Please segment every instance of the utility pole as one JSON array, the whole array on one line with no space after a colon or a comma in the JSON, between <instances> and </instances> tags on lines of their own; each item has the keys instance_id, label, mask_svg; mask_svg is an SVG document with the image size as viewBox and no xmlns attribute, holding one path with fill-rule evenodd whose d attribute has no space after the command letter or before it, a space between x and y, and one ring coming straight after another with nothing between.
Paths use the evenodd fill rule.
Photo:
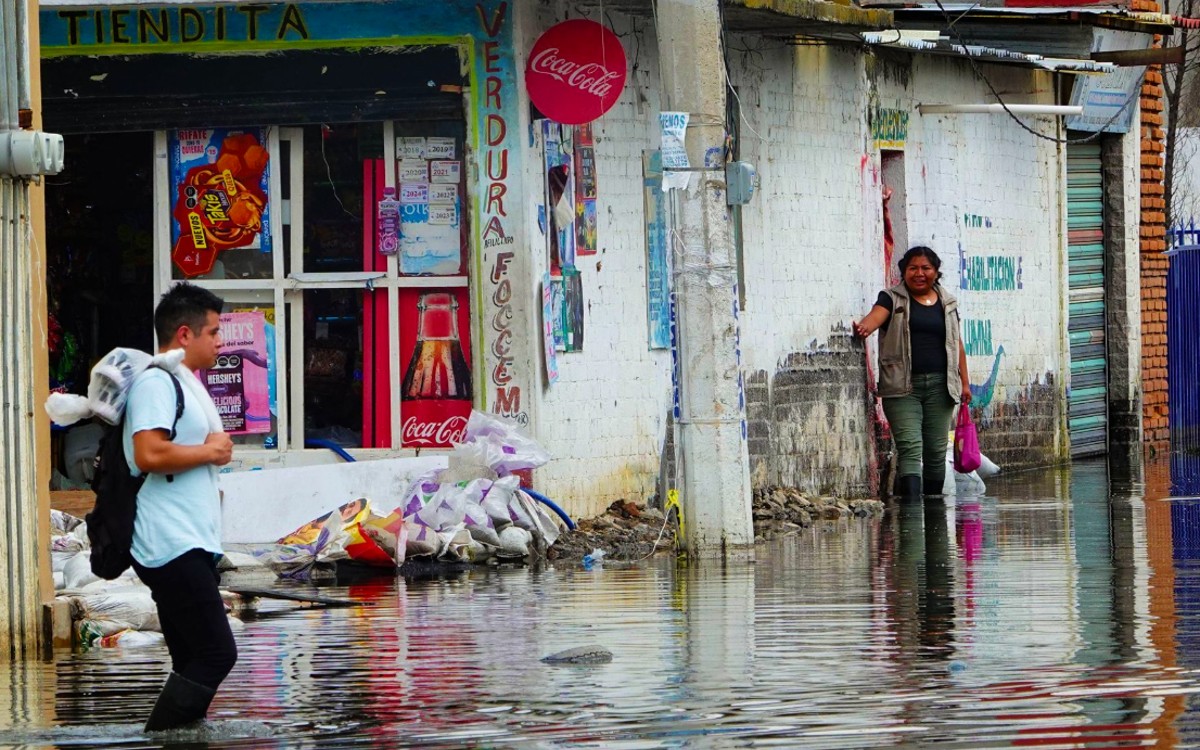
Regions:
<instances>
[{"instance_id":1,"label":"utility pole","mask_svg":"<svg viewBox=\"0 0 1200 750\"><path fill-rule=\"evenodd\" d=\"M753 533L744 404L739 363L735 252L726 195L724 164L727 78L723 52L719 0L654 0L663 90L663 110L689 113L686 143L691 179L689 188L674 191L676 209L672 236L680 409L678 429L680 453L680 489L688 553L695 557L752 558Z\"/></svg>"}]
</instances>

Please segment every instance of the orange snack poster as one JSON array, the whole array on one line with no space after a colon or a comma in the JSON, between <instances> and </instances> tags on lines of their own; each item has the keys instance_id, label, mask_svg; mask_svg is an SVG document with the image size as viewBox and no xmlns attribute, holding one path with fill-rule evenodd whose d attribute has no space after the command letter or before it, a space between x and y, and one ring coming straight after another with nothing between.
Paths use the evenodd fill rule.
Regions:
<instances>
[{"instance_id":1,"label":"orange snack poster","mask_svg":"<svg viewBox=\"0 0 1200 750\"><path fill-rule=\"evenodd\" d=\"M250 248L270 253L269 212L267 196L269 157L266 146L266 130L259 128L241 129L218 128L214 129L183 129L170 132L168 146L171 186L173 262L186 279L212 272L219 253L238 248Z\"/></svg>"}]
</instances>

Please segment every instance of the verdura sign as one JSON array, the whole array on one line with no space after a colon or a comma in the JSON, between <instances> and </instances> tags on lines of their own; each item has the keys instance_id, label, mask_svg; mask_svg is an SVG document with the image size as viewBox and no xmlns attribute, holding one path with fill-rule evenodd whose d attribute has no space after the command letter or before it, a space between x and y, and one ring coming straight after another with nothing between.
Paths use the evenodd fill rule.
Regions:
<instances>
[{"instance_id":1,"label":"verdura sign","mask_svg":"<svg viewBox=\"0 0 1200 750\"><path fill-rule=\"evenodd\" d=\"M248 4L213 7L179 6L168 7L64 9L55 11L54 16L62 27L59 31L67 46L120 45L138 46L162 44L181 45L220 42L242 42L306 40L311 36L301 6L294 4L279 5Z\"/></svg>"}]
</instances>

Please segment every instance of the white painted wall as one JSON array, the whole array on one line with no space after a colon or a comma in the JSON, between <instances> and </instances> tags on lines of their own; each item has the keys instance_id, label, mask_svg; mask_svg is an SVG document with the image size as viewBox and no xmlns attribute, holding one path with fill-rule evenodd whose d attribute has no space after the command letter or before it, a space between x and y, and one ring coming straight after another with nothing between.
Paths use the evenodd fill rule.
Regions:
<instances>
[{"instance_id":1,"label":"white painted wall","mask_svg":"<svg viewBox=\"0 0 1200 750\"><path fill-rule=\"evenodd\" d=\"M594 125L598 183L598 255L578 257L585 300L585 341L582 353L558 353L559 382L543 387L536 408L539 441L557 458L536 473L537 487L575 515L594 516L618 497L642 502L655 493L671 395L670 358L668 350L649 350L647 315L646 250L643 221L642 151L658 147L658 69L653 24L610 12L615 32L621 35L630 66L628 83L617 105ZM529 147L523 153L527 185L542 185L540 151ZM541 258L544 240L534 220L526 223L531 227L530 248ZM537 19L543 29L562 19L547 13ZM529 211L535 211L540 196L528 195Z\"/></svg>"},{"instance_id":2,"label":"white painted wall","mask_svg":"<svg viewBox=\"0 0 1200 750\"><path fill-rule=\"evenodd\" d=\"M806 377L844 383L819 411L773 412L772 449L806 459L757 472L754 481L856 493L867 487L868 432L864 358L849 347L845 326L867 312L885 281L880 190L881 154L871 135L868 110L878 106L910 113L905 153L907 235L910 244L930 244L942 257L946 285L961 301L962 315L991 331L968 360L972 384L986 384L1003 346L981 433L987 453L1051 461L1066 456L1065 400L1067 365L1063 162L1056 143L1038 138L1004 115L918 115L918 102L991 102L990 93L965 62L926 55L886 62L854 49L832 46L792 46L770 40L732 37L729 67L742 104L742 158L757 165L760 190L743 210L746 307L741 317L742 371L774 376L813 354L842 352L826 372ZM538 485L577 515L590 515L617 497L640 499L653 493L671 394L668 353L646 351L645 249L640 178L640 151L657 146L658 79L656 45L651 24L611 13L635 69L618 105L596 124L602 254L581 262L587 307L585 352L559 356L560 382L543 390L538 406L538 436L558 458L538 473ZM981 69L1012 102L1051 102L1054 82L1048 73L990 64ZM1019 287L994 290L961 285L963 256L1019 260ZM1042 135L1060 136L1058 120L1036 116L1023 122ZM1126 191L1131 207L1137 194L1136 159L1130 162ZM1023 435L1035 424L1049 424L1036 448ZM801 424L775 418L792 412L809 414ZM539 155L527 150L526 165L537 165Z\"/></svg>"}]
</instances>

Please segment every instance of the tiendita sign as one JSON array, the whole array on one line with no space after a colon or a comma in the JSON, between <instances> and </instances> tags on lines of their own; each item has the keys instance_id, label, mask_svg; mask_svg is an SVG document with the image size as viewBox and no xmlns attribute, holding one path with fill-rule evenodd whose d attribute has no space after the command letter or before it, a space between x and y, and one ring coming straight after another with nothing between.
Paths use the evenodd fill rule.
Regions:
<instances>
[{"instance_id":1,"label":"tiendita sign","mask_svg":"<svg viewBox=\"0 0 1200 750\"><path fill-rule=\"evenodd\" d=\"M532 101L539 111L550 119L563 124L584 124L599 118L613 106L624 88L627 74L625 53L617 36L601 24L585 19L575 19L558 24L548 30L539 38L530 52L525 74L527 88Z\"/></svg>"}]
</instances>

